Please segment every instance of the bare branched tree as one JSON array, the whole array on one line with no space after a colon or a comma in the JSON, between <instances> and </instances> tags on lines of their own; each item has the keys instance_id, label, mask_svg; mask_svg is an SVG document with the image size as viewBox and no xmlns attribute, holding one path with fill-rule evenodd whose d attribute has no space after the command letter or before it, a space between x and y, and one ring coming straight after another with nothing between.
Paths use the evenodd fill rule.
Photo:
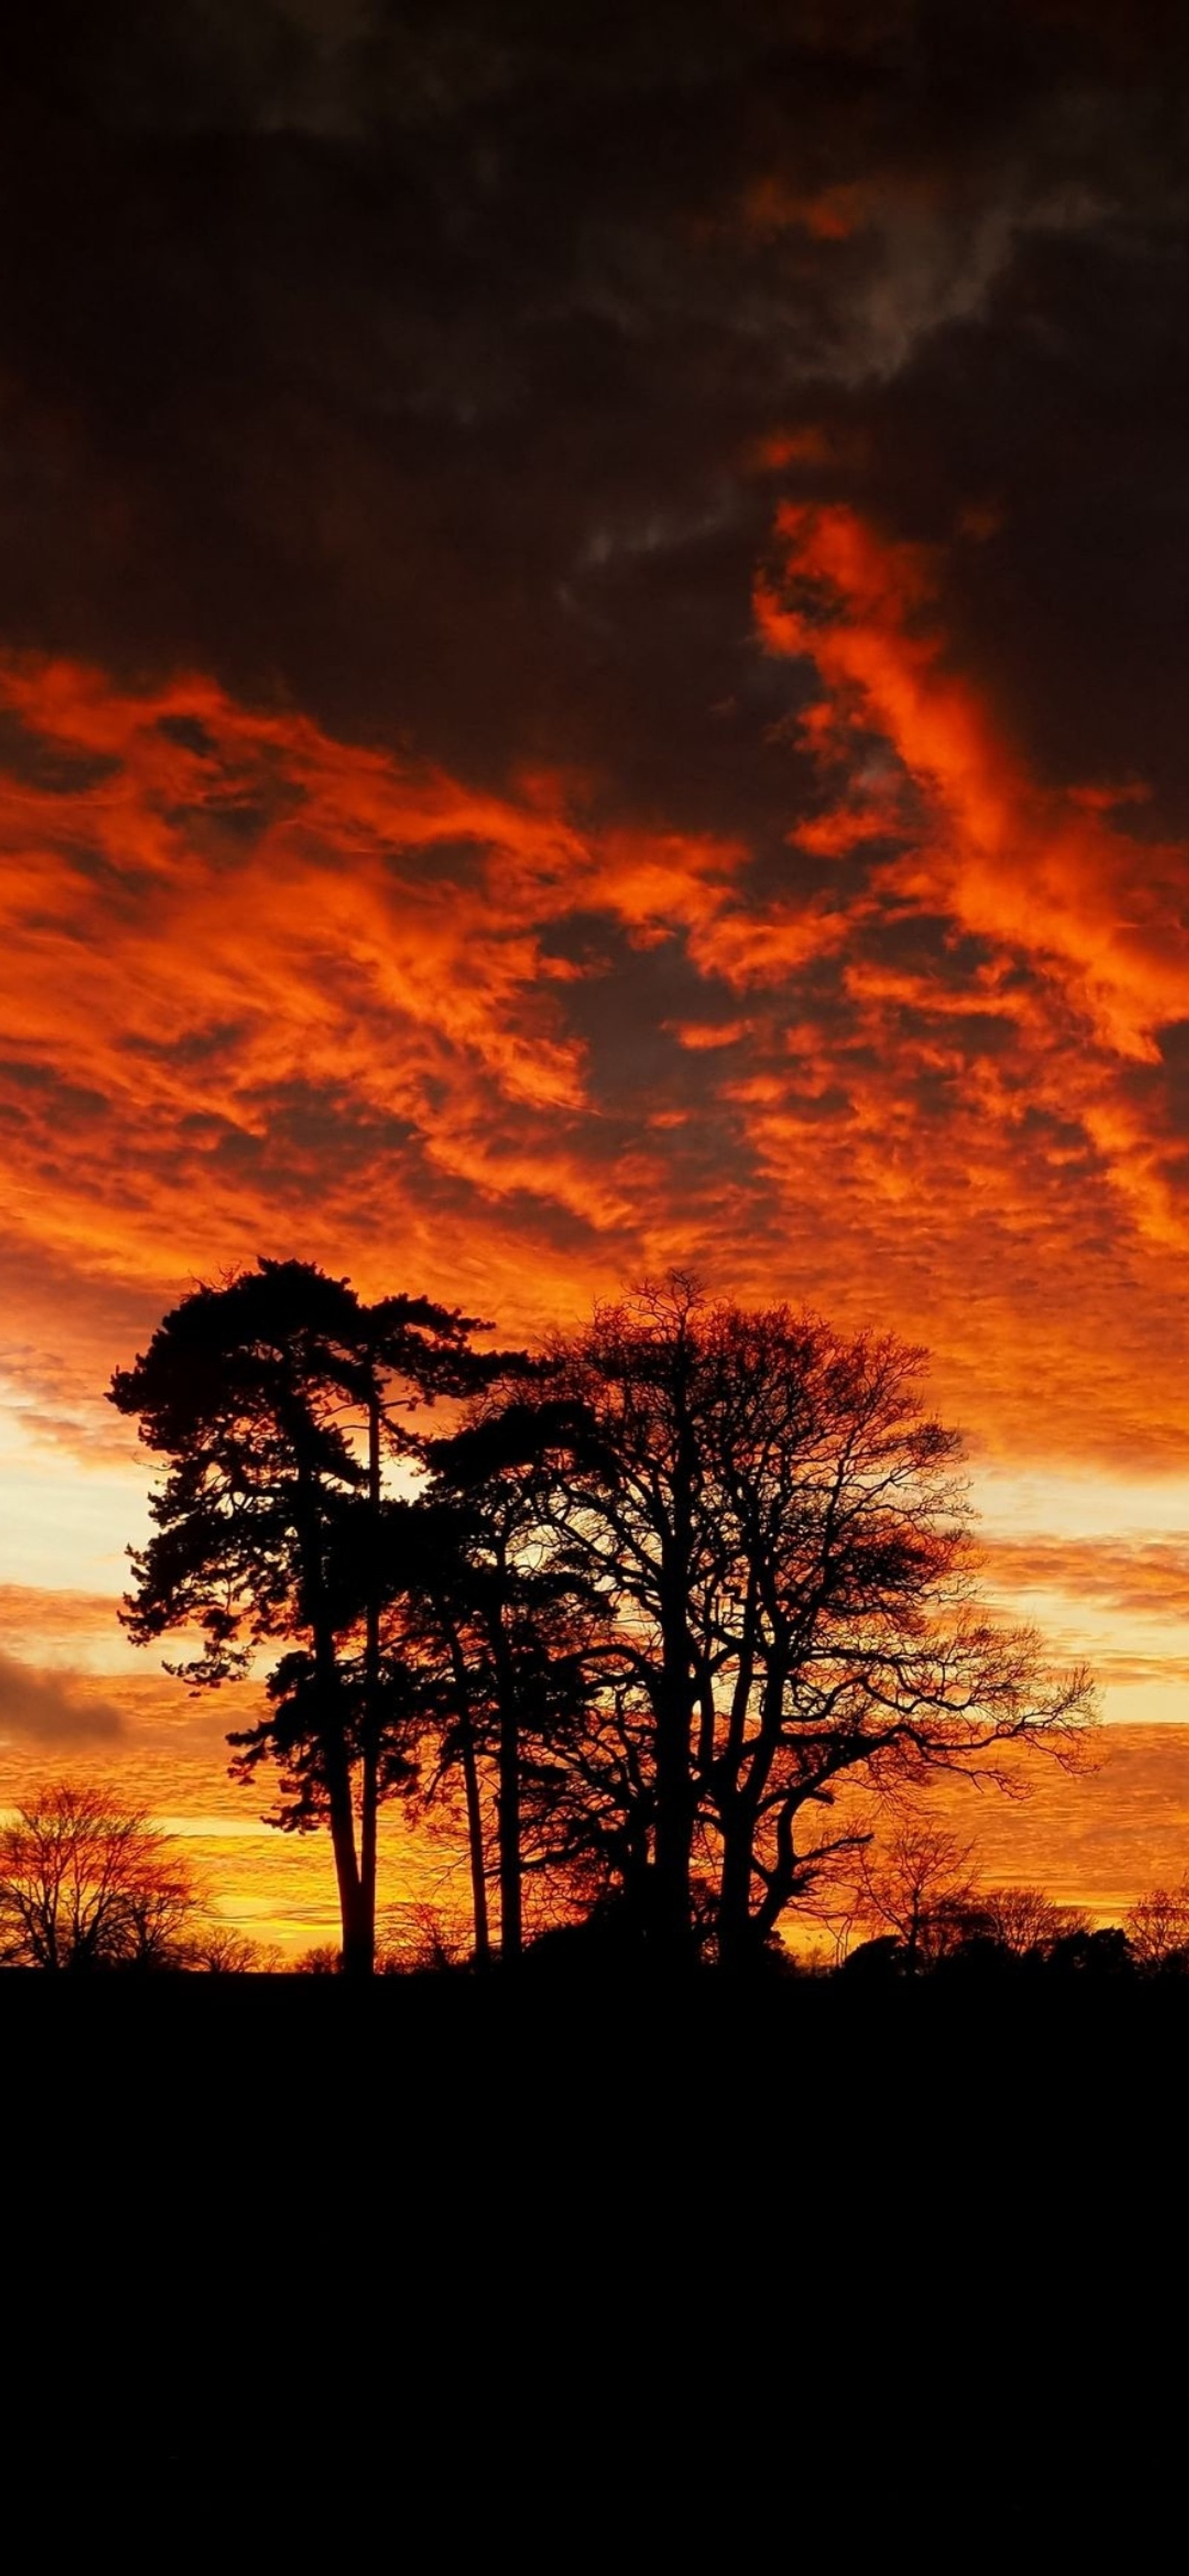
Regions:
<instances>
[{"instance_id":1,"label":"bare branched tree","mask_svg":"<svg viewBox=\"0 0 1189 2576\"><path fill-rule=\"evenodd\" d=\"M170 1838L153 1829L144 1811L128 1807L100 1788L58 1783L47 1786L30 1799L0 1831L0 1954L6 1962L55 1971L186 1965L186 1942L194 1937L201 1917L201 1896L189 1865Z\"/></svg>"},{"instance_id":2,"label":"bare branched tree","mask_svg":"<svg viewBox=\"0 0 1189 2576\"><path fill-rule=\"evenodd\" d=\"M977 1869L973 1864L973 1846L925 1818L905 1816L888 1839L875 1842L861 1854L856 1890L857 1914L877 1936L890 1936L900 1943L909 1973L929 1965L964 1938L981 1902Z\"/></svg>"},{"instance_id":3,"label":"bare branched tree","mask_svg":"<svg viewBox=\"0 0 1189 2576\"><path fill-rule=\"evenodd\" d=\"M1143 1895L1129 1911L1125 1919L1125 1927L1134 1957L1141 1966L1155 1968L1182 1961L1189 1966L1189 1876L1171 1886L1157 1886Z\"/></svg>"},{"instance_id":4,"label":"bare branched tree","mask_svg":"<svg viewBox=\"0 0 1189 2576\"><path fill-rule=\"evenodd\" d=\"M981 1931L1014 1957L1047 1957L1056 1942L1092 1932L1091 1918L1080 1909L1060 1904L1034 1885L1015 1885L981 1890L978 1902Z\"/></svg>"},{"instance_id":5,"label":"bare branched tree","mask_svg":"<svg viewBox=\"0 0 1189 2576\"><path fill-rule=\"evenodd\" d=\"M1095 1700L1088 1672L1052 1667L1037 1632L997 1621L978 1600L978 1564L957 1436L927 1412L922 1393L925 1354L888 1335L851 1337L785 1306L753 1311L703 1295L696 1282L678 1275L598 1314L590 1329L552 1344L553 1393L587 1421L547 1499L548 1545L605 1606L613 1634L603 1656L603 1699L631 1744L635 1779L594 1762L604 1800L641 1829L637 1874L655 1947L673 1957L691 1950L695 1876L714 1883L717 1956L732 1965L760 1957L791 1903L856 1845L842 1815L854 1789L902 1798L947 1773L1007 1781L1017 1752L1034 1743L1070 1760Z\"/></svg>"}]
</instances>

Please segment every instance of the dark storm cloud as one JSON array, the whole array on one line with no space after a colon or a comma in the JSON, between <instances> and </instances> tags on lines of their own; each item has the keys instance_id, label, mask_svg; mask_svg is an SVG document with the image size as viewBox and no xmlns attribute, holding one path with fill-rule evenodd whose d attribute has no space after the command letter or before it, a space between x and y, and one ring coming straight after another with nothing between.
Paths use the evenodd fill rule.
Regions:
<instances>
[{"instance_id":1,"label":"dark storm cloud","mask_svg":"<svg viewBox=\"0 0 1189 2576\"><path fill-rule=\"evenodd\" d=\"M76 1674L36 1668L0 1651L0 1743L12 1734L48 1748L109 1741L121 1734L122 1715L109 1698L88 1691Z\"/></svg>"},{"instance_id":2,"label":"dark storm cloud","mask_svg":"<svg viewBox=\"0 0 1189 2576\"><path fill-rule=\"evenodd\" d=\"M756 652L749 591L779 482L860 499L904 533L954 539L961 639L1064 772L1080 757L1079 711L1090 707L1102 760L1159 763L1175 718L1168 652L1186 571L1180 145L1185 91L1174 17L1081 9L661 7L622 13L512 5L391 11L349 0L183 7L30 11L9 72L0 245L0 617L6 641L83 654L138 676L194 664L255 699L289 698L339 730L381 737L493 780L537 763L577 774L594 806L779 844L797 796L795 754L771 734L803 683ZM812 460L764 471L760 447L811 423L823 433ZM1044 686L1024 673L1039 638Z\"/></svg>"}]
</instances>

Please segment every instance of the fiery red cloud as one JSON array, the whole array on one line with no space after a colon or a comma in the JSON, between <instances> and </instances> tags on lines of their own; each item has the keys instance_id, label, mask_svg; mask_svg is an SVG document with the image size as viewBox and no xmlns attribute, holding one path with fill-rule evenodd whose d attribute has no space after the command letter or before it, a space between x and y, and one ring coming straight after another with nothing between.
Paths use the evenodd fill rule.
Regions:
<instances>
[{"instance_id":1,"label":"fiery red cloud","mask_svg":"<svg viewBox=\"0 0 1189 2576\"><path fill-rule=\"evenodd\" d=\"M779 515L779 567L756 585L757 618L771 652L813 662L821 690L800 723L821 775L822 807L792 833L800 849L848 863L840 1008L806 1017L785 1039L794 1061L784 1079L743 1077L756 1143L792 1195L819 1194L822 1159L806 1138L814 1102L831 1099L833 1205L865 1267L878 1244L887 1294L915 1263L920 1314L937 1346L959 1357L974 1419L1025 1434L1018 1408L1043 1402L1047 1438L1076 1456L1134 1435L1150 1456L1183 1444L1186 1425L1179 1264L1187 1238L1186 1144L1172 1113L1160 1035L1189 1015L1189 935L1183 911L1186 851L1125 827L1143 791L1047 786L1031 775L980 694L947 652L936 565L919 549L883 542L851 509L788 506ZM1095 1345L1093 1401L1087 1404L1086 1340Z\"/></svg>"},{"instance_id":2,"label":"fiery red cloud","mask_svg":"<svg viewBox=\"0 0 1189 2576\"><path fill-rule=\"evenodd\" d=\"M526 1204L606 1235L635 1227L637 1201L664 1176L643 1135L601 1151L587 1084L587 1047L565 1020L565 988L603 963L551 947L552 933L579 917L645 950L680 931L701 955L732 910L743 849L656 832L611 831L595 842L529 792L516 801L477 795L440 774L332 741L304 720L250 714L198 680L137 697L117 692L92 671L11 665L0 678L0 701L40 765L0 787L0 826L8 859L3 899L6 1135L10 1199L33 1257L81 1275L158 1286L240 1254L264 1235L310 1234L326 1252L383 1247L374 1257L439 1275L460 1257L487 1297L517 1256L501 1250L499 1214L484 1247L484 1213ZM740 918L729 933L737 974L762 927ZM438 1200L465 1200L463 1226Z\"/></svg>"},{"instance_id":3,"label":"fiery red cloud","mask_svg":"<svg viewBox=\"0 0 1189 2576\"><path fill-rule=\"evenodd\" d=\"M1060 792L1034 779L946 648L940 563L880 538L849 509L786 506L755 606L764 649L814 669L819 692L798 723L818 779L782 883L744 843L625 824L592 829L553 778L496 796L383 750L338 742L301 715L247 709L201 678L135 693L75 665L9 661L0 677L12 755L0 788L4 1141L17 1371L77 1419L127 1340L181 1284L262 1249L303 1249L362 1276L424 1282L522 1329L641 1268L692 1259L724 1286L878 1316L935 1347L942 1395L979 1434L1029 1453L1042 1399L1048 1443L1066 1453L1167 1454L1189 1426L1170 1358L1179 1345L1186 1161L1165 1091L1160 1032L1189 1012L1189 943L1176 906L1183 852L1141 835L1142 806L1094 786ZM1096 1342L1093 1404L1087 1405L1086 1338Z\"/></svg>"}]
</instances>

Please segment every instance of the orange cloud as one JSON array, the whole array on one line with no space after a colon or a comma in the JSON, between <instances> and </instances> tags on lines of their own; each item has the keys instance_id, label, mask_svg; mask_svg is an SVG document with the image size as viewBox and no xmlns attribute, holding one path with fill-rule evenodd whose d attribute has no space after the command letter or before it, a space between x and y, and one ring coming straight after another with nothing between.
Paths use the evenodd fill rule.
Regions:
<instances>
[{"instance_id":1,"label":"orange cloud","mask_svg":"<svg viewBox=\"0 0 1189 2576\"><path fill-rule=\"evenodd\" d=\"M1189 928L1183 916L1184 848L1140 843L1106 819L1094 790L1051 791L1029 776L971 685L949 668L937 615L937 576L923 549L884 542L850 509L787 504L777 520L787 566L783 583L760 582L756 595L757 622L771 651L811 658L825 684L832 741L864 727L883 736L895 752L905 780L927 800L926 832L889 870L884 883L920 911L943 909L974 935L1021 949L1064 982L1107 1048L1141 1063L1158 1061L1155 1030L1189 1012ZM810 847L858 838L851 804L810 826ZM893 813L884 806L875 828L888 829Z\"/></svg>"},{"instance_id":2,"label":"orange cloud","mask_svg":"<svg viewBox=\"0 0 1189 2576\"><path fill-rule=\"evenodd\" d=\"M746 451L745 465L748 470L759 473L779 472L792 467L820 467L827 463L835 451L835 443L823 428L813 423L798 427L774 431L752 443Z\"/></svg>"},{"instance_id":3,"label":"orange cloud","mask_svg":"<svg viewBox=\"0 0 1189 2576\"><path fill-rule=\"evenodd\" d=\"M1103 1541L1054 1537L1023 1540L996 1539L982 1550L992 1579L1012 1596L1031 1591L1055 1593L1139 1615L1186 1621L1186 1653L1189 1657L1189 1540Z\"/></svg>"},{"instance_id":4,"label":"orange cloud","mask_svg":"<svg viewBox=\"0 0 1189 2576\"><path fill-rule=\"evenodd\" d=\"M115 1634L116 1596L61 1587L48 1588L0 1581L0 1631L6 1638L35 1643L35 1650L57 1647L63 1640L77 1644L100 1636L106 1643Z\"/></svg>"},{"instance_id":5,"label":"orange cloud","mask_svg":"<svg viewBox=\"0 0 1189 2576\"><path fill-rule=\"evenodd\" d=\"M736 980L770 976L796 925L730 927L751 855L741 842L625 827L585 834L565 810L566 781L534 774L520 795L491 796L429 767L333 739L300 715L245 709L199 675L136 692L72 664L10 660L0 667L0 702L13 746L0 780L0 1106L9 1239L2 1252L13 1330L5 1364L33 1403L33 1427L114 1445L99 1393L114 1361L188 1282L268 1246L311 1252L380 1285L399 1272L524 1324L586 1307L593 1272L607 1287L647 1261L645 1210L665 1200L665 1166L645 1136L685 1116L662 1092L639 1102L640 1119L610 1121L591 1089L590 1042L574 1023L569 995L609 980L614 944L708 956L721 933Z\"/></svg>"},{"instance_id":6,"label":"orange cloud","mask_svg":"<svg viewBox=\"0 0 1189 2576\"><path fill-rule=\"evenodd\" d=\"M29 1429L116 1448L124 1435L100 1401L107 1376L188 1282L261 1250L307 1252L369 1285L425 1284L522 1333L645 1270L680 1260L742 1294L803 1297L855 1324L879 1317L936 1350L939 1400L986 1439L1029 1450L1042 1383L1047 1437L1066 1454L1140 1449L1171 1457L1189 1432L1189 1406L1164 1365L1183 1331L1177 1256L1185 1201L1157 1055L1163 1015L1181 1004L1179 950L1162 937L1158 875L1111 805L1058 794L1032 778L945 647L941 561L880 539L849 511L783 511L781 569L756 596L765 645L816 669L819 695L802 729L816 810L789 819L789 848L763 859L743 839L580 821L580 783L538 772L501 796L378 749L336 741L297 712L243 708L201 676L135 692L73 665L9 662L0 671L13 752L0 776L1 1169L11 1225L1 1256L13 1325L6 1370L24 1388ZM1097 1353L1094 1408L1085 1396L1085 1336Z\"/></svg>"},{"instance_id":7,"label":"orange cloud","mask_svg":"<svg viewBox=\"0 0 1189 2576\"><path fill-rule=\"evenodd\" d=\"M1026 1797L1006 1799L956 1782L939 1786L931 1811L974 1844L977 1861L990 1884L1040 1884L1058 1901L1083 1907L1102 1921L1118 1921L1142 1893L1158 1884L1176 1883L1184 1876L1189 1837L1189 1731L1181 1726L1119 1725L1103 1731L1094 1765L1073 1777L1042 1761L1029 1765Z\"/></svg>"},{"instance_id":8,"label":"orange cloud","mask_svg":"<svg viewBox=\"0 0 1189 2576\"><path fill-rule=\"evenodd\" d=\"M797 1019L780 1077L780 1032L769 1029L769 1064L735 1083L752 1142L783 1202L802 1211L834 1301L853 1311L878 1276L884 1308L944 1353L944 1373L968 1419L1026 1446L1025 1410L1042 1402L1046 1436L1074 1453L1112 1442L1128 1413L1154 1458L1176 1455L1189 1433L1180 1270L1189 1236L1186 1146L1165 1079L1162 1037L1189 1014L1189 931L1184 916L1185 851L1132 833L1119 817L1137 795L1056 787L1035 777L949 649L943 621L944 565L938 556L882 538L850 509L785 506L777 523L781 568L757 582L756 620L767 651L813 667L820 692L799 727L824 803L792 833L795 847L848 868L837 985ZM1085 1390L1086 1350L1093 1350L1093 1398Z\"/></svg>"},{"instance_id":9,"label":"orange cloud","mask_svg":"<svg viewBox=\"0 0 1189 2576\"><path fill-rule=\"evenodd\" d=\"M673 1024L673 1033L682 1047L695 1052L709 1052L736 1045L750 1033L752 1024L747 1021L733 1020L719 1023L703 1022L686 1022Z\"/></svg>"},{"instance_id":10,"label":"orange cloud","mask_svg":"<svg viewBox=\"0 0 1189 2576\"><path fill-rule=\"evenodd\" d=\"M791 186L781 174L767 174L748 185L740 209L742 226L748 234L769 239L789 230L800 230L818 242L845 241L869 222L882 194L871 182L845 182L806 192Z\"/></svg>"}]
</instances>

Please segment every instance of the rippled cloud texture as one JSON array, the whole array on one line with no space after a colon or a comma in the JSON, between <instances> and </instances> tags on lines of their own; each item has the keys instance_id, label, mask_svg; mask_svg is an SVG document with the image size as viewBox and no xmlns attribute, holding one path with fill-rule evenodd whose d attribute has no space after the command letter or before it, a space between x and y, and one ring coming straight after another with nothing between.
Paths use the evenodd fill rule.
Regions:
<instances>
[{"instance_id":1,"label":"rippled cloud texture","mask_svg":"<svg viewBox=\"0 0 1189 2576\"><path fill-rule=\"evenodd\" d=\"M1181 1472L1189 1433L1185 1328L1189 1201L1189 782L1183 702L1187 63L1176 12L1050 4L949 16L920 6L680 8L391 12L360 0L83 11L54 1L27 20L5 109L0 251L0 903L0 1101L8 1374L28 1443L59 1446L64 1539L50 1583L117 1586L118 1559L69 1562L70 1518L87 1471L128 1481L127 1448L101 1389L188 1281L269 1250L463 1302L518 1333L673 1261L742 1296L789 1296L929 1343L942 1406L1005 1471L1128 1480L1127 1527L1049 1528L1045 1565L998 1548L995 1580L1082 1606L1132 1672L1179 1668L1184 1548L1136 1487Z\"/></svg>"}]
</instances>

